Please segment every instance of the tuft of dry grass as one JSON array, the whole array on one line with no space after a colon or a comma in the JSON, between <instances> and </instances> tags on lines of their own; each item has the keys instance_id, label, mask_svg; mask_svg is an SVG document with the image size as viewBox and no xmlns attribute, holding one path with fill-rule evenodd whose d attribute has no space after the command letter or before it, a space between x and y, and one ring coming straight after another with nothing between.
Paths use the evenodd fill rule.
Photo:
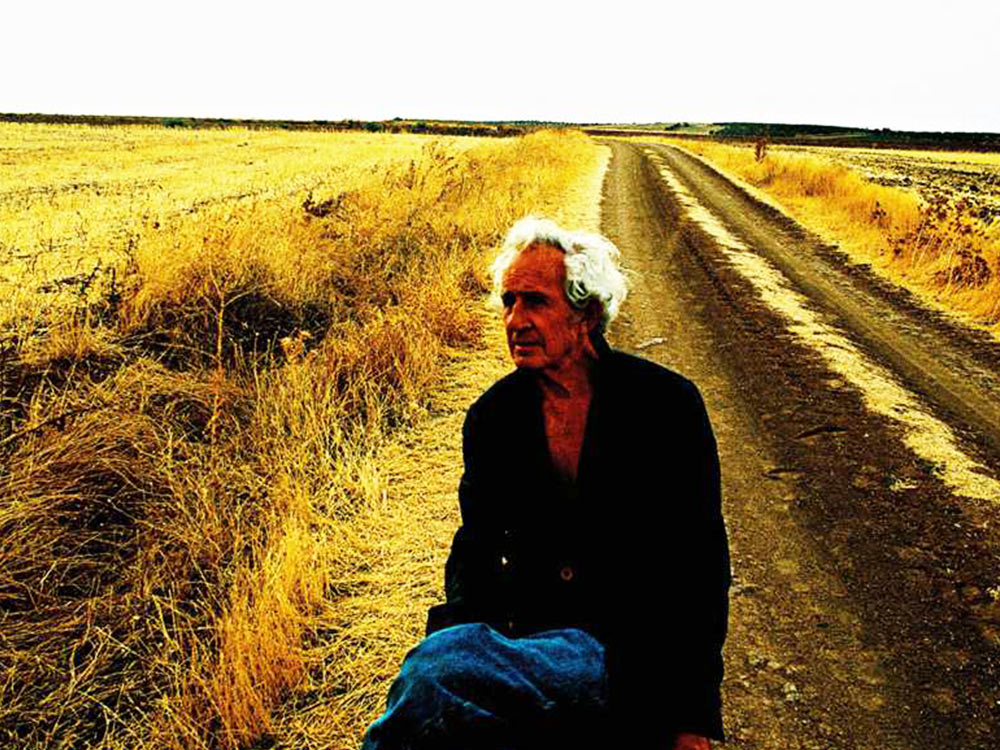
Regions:
<instances>
[{"instance_id":1,"label":"tuft of dry grass","mask_svg":"<svg viewBox=\"0 0 1000 750\"><path fill-rule=\"evenodd\" d=\"M390 159L353 171L347 163L326 165L342 179L314 184L311 192L269 192L255 200L201 204L135 234L109 273L67 304L31 304L4 312L0 361L0 622L0 745L58 747L238 748L268 744L296 711L296 696L322 673L341 670L352 686L364 686L372 676L328 660L332 612L349 612L350 574L372 564L371 529L358 520L376 517L386 495L376 456L398 430L425 416L448 352L478 345L483 323L476 310L489 254L513 219L533 211L559 215L560 204L604 162L603 150L576 134L544 132L509 141L423 140L407 160ZM142 133L149 156L178 157L174 133ZM218 163L212 160L201 179L210 182ZM64 249L85 256L90 245Z\"/></svg>"},{"instance_id":2,"label":"tuft of dry grass","mask_svg":"<svg viewBox=\"0 0 1000 750\"><path fill-rule=\"evenodd\" d=\"M706 141L671 142L702 157L716 167L776 199L789 214L830 241L837 243L856 262L870 264L876 271L941 308L954 313L1000 337L1000 225L983 216L961 197L924 200L910 190L873 183L855 170L812 153L784 153L772 146L763 159L756 159L754 148Z\"/></svg>"}]
</instances>

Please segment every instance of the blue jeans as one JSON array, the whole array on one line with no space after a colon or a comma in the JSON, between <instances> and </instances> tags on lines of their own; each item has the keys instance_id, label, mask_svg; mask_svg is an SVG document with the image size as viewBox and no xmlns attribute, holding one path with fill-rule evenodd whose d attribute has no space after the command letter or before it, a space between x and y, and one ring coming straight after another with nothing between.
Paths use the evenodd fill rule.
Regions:
<instances>
[{"instance_id":1,"label":"blue jeans","mask_svg":"<svg viewBox=\"0 0 1000 750\"><path fill-rule=\"evenodd\" d=\"M553 630L511 640L482 622L449 627L431 634L406 655L399 674L389 690L386 711L368 728L361 750L523 750L527 748L599 746L599 735L606 722L606 680L603 645L578 628Z\"/></svg>"}]
</instances>

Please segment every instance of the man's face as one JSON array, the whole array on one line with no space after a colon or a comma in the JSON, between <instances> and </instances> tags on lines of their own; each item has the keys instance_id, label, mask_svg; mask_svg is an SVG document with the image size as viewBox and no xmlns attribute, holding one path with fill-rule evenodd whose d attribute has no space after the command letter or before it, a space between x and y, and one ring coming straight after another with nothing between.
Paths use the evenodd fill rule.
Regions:
<instances>
[{"instance_id":1,"label":"man's face","mask_svg":"<svg viewBox=\"0 0 1000 750\"><path fill-rule=\"evenodd\" d=\"M502 278L501 297L504 307L504 320L509 350L516 366L539 370L562 371L584 360L589 326L583 312L575 310L569 303L564 293L565 273L564 257L561 250L547 245L536 245L528 248L517 256Z\"/></svg>"}]
</instances>

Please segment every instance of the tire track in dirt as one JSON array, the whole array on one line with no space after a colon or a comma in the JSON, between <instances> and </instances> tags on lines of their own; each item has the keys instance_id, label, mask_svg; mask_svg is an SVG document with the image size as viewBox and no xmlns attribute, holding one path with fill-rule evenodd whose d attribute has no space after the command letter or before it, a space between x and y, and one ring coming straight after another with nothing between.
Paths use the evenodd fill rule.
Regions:
<instances>
[{"instance_id":1,"label":"tire track in dirt","mask_svg":"<svg viewBox=\"0 0 1000 750\"><path fill-rule=\"evenodd\" d=\"M734 747L872 748L991 747L998 743L1000 609L995 596L1000 545L996 505L988 501L955 497L933 469L904 446L901 426L867 410L861 393L830 370L820 354L802 344L729 261L717 242L690 219L639 146L615 143L613 163L605 183L603 231L618 244L632 273L632 293L613 332L613 342L679 370L699 383L714 422L722 458L725 511L733 550L734 584L724 694L726 728ZM755 231L778 243L807 235L761 210L744 215ZM991 452L990 439L967 441L980 459ZM685 184L715 211L696 176Z\"/></svg>"},{"instance_id":2,"label":"tire track in dirt","mask_svg":"<svg viewBox=\"0 0 1000 750\"><path fill-rule=\"evenodd\" d=\"M787 320L786 328L802 343L820 353L830 368L863 394L868 409L898 422L905 432L904 441L920 458L935 465L946 484L959 494L992 501L1000 500L1000 482L990 477L987 469L970 458L958 445L954 431L944 422L936 418L920 399L901 385L893 372L875 362L856 345L848 334L826 315L816 309L812 302L794 289L786 277L771 263L729 231L717 215L703 205L677 178L654 150L645 149L675 198L686 208L685 213L716 240L731 266L752 283L758 296ZM828 424L827 429L844 429Z\"/></svg>"},{"instance_id":3,"label":"tire track in dirt","mask_svg":"<svg viewBox=\"0 0 1000 750\"><path fill-rule=\"evenodd\" d=\"M820 309L836 314L873 355L901 375L908 386L924 395L960 425L970 427L966 431L993 460L1000 460L1000 372L1000 344L985 335L952 323L939 314L923 308L907 295L870 275L847 261L847 256L810 235L781 212L754 199L704 162L679 149L661 145L650 147L686 187L694 187L716 214L760 255L772 263Z\"/></svg>"}]
</instances>

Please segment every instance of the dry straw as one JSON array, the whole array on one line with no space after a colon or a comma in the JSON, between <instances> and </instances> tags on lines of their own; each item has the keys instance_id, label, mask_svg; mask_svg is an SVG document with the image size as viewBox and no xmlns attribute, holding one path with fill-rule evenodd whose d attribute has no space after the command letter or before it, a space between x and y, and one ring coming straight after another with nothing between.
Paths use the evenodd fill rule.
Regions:
<instances>
[{"instance_id":1,"label":"dry straw","mask_svg":"<svg viewBox=\"0 0 1000 750\"><path fill-rule=\"evenodd\" d=\"M138 153L119 151L121 160L147 160L156 179L170 178L163 165L181 156L210 155L188 170L216 193L203 201L194 189L162 212L120 225L128 239L101 258L102 269L80 294L46 293L56 262L8 269L33 291L3 313L0 462L0 746L226 748L264 746L293 731L310 745L303 723L322 720L324 738L351 729L371 710L371 664L328 648L339 618L364 616L348 603L379 545L372 533L402 533L402 526L378 520L384 487L373 458L392 435L424 414L450 350L477 345L483 323L477 311L489 254L514 218L552 209L594 165L599 149L581 135L542 132L514 140L404 140L405 159L391 136L308 136L310 147L337 146L313 172L305 171L295 134L268 136L258 145L246 133L189 134L191 152L172 131L102 130L101 137L130 139ZM38 191L54 190L51 204L106 209L100 201L74 199L37 168ZM43 128L32 137L84 141L106 163L92 131ZM148 212L158 212L153 181L118 187ZM237 159L280 162L241 190ZM352 719L333 715L302 695L328 698L335 683L341 712L364 706ZM47 226L45 211L32 217L37 237L57 236L64 219ZM81 236L61 251L90 259L96 248ZM80 183L101 180L98 169ZM136 165L127 178L142 181Z\"/></svg>"}]
</instances>

